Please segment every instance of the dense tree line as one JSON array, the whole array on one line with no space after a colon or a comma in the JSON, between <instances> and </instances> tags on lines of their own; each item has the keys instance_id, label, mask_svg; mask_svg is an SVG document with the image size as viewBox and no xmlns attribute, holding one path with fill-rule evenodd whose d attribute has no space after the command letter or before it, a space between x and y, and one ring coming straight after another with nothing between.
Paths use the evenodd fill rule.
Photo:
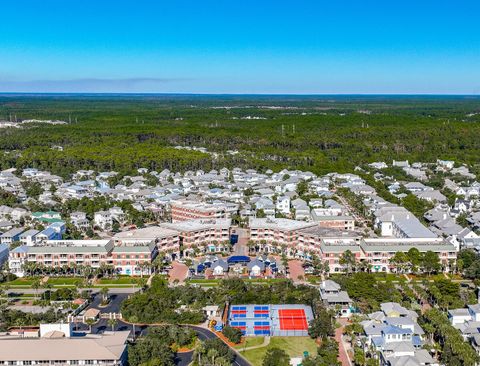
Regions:
<instances>
[{"instance_id":1,"label":"dense tree line","mask_svg":"<svg viewBox=\"0 0 480 366\"><path fill-rule=\"evenodd\" d=\"M8 309L3 304L0 308L0 331L7 331L11 327L15 326L20 328L26 326L36 326L42 323L55 323L58 319L57 315L53 309L47 311L43 313L26 313L18 310Z\"/></svg>"},{"instance_id":2,"label":"dense tree line","mask_svg":"<svg viewBox=\"0 0 480 366\"><path fill-rule=\"evenodd\" d=\"M425 313L420 319L420 325L424 325L426 321L430 325L427 329L431 329L431 336L439 343L442 348L440 359L444 364L454 366L475 366L480 360L476 352L469 343L465 342L462 337L460 332L452 326L444 312L434 308Z\"/></svg>"},{"instance_id":3,"label":"dense tree line","mask_svg":"<svg viewBox=\"0 0 480 366\"><path fill-rule=\"evenodd\" d=\"M135 322L144 323L171 323L175 324L184 323L196 324L202 322L204 318L201 308L205 302L205 295L202 289L190 286L179 286L170 288L165 280L158 278L154 278L150 287L145 292L137 293L124 301L122 304L122 315L129 320L135 319ZM180 310L181 305L188 306L188 309Z\"/></svg>"},{"instance_id":4,"label":"dense tree line","mask_svg":"<svg viewBox=\"0 0 480 366\"><path fill-rule=\"evenodd\" d=\"M173 98L168 99L154 98L39 98L15 97L0 99L0 115L8 119L11 112L19 118L38 118L72 120L68 125L31 124L21 129L3 129L0 135L0 149L4 151L0 158L0 166L21 168L29 166L47 169L64 176L80 168L129 172L141 166L156 170L167 168L173 170L202 169L207 170L224 166L236 166L261 169L297 168L318 173L351 171L355 165L375 160L407 159L433 162L438 158L448 158L475 165L480 151L478 115L465 116L480 109L480 101L452 98L447 100L429 99L333 99L328 101L320 99L283 99ZM239 150L245 153L230 156L222 154L216 158L199 152L173 149L175 145L208 147L211 151ZM288 114L284 109L264 108L263 104L290 107ZM251 115L265 118L261 120L241 119ZM369 109L369 114L357 113L361 109ZM232 108L211 108L228 105ZM60 145L64 150L51 148Z\"/></svg>"},{"instance_id":5,"label":"dense tree line","mask_svg":"<svg viewBox=\"0 0 480 366\"><path fill-rule=\"evenodd\" d=\"M227 301L231 304L247 304L262 303L275 304L290 303L305 304L316 306L318 299L318 290L310 286L302 285L296 286L289 280L281 281L259 285L252 284L237 278L223 280L219 286L205 290L201 288L188 285L184 286L168 287L166 281L155 277L150 287L144 292L135 294L122 303L122 313L126 319L134 318L141 323L198 323L203 321L202 307L208 304L224 305ZM178 311L182 305L187 306L186 310Z\"/></svg>"}]
</instances>

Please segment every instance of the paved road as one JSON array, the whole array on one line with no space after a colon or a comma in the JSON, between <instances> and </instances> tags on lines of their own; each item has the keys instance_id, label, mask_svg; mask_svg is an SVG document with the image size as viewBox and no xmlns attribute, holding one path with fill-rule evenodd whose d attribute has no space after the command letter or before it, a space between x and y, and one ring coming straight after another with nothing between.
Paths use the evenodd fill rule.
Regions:
<instances>
[{"instance_id":1,"label":"paved road","mask_svg":"<svg viewBox=\"0 0 480 366\"><path fill-rule=\"evenodd\" d=\"M110 302L108 306L103 308L99 308L99 305L102 299L102 295L96 294L92 302L89 307L100 309L102 313L119 312L122 303L128 296L128 294L110 294ZM218 337L212 331L198 326L188 326L196 331L198 338L203 341L209 339L213 339ZM193 351L191 352L181 353L177 353L175 361L176 365L181 366L188 366L192 361ZM111 326L108 325L108 319L100 319L97 323L92 326L92 333L97 334L107 331L111 331ZM124 322L119 320L113 329L116 331L124 331L129 330L133 334L133 325ZM135 338L147 334L149 326L145 325L137 325L135 328ZM250 364L241 356L235 353L235 358L232 365L243 366L250 366ZM89 330L88 325L81 323L76 324L75 331L80 332L85 332Z\"/></svg>"},{"instance_id":2,"label":"paved road","mask_svg":"<svg viewBox=\"0 0 480 366\"><path fill-rule=\"evenodd\" d=\"M207 329L195 326L188 326L193 329L197 332L198 337L202 340L208 339L212 339L217 338L215 334L216 333L214 333ZM232 364L234 365L241 366L250 366L250 363L247 361L241 356L235 352L234 351L235 357Z\"/></svg>"},{"instance_id":3,"label":"paved road","mask_svg":"<svg viewBox=\"0 0 480 366\"><path fill-rule=\"evenodd\" d=\"M126 287L124 288L110 288L109 291L110 293L121 294L131 294L139 291L141 289L138 287ZM36 294L35 290L28 288L12 288L5 292L9 294ZM101 288L86 288L82 289L79 289L80 292L84 290L90 291L94 294L100 292ZM40 289L36 292L41 295L46 289ZM58 290L58 286L51 289L54 290Z\"/></svg>"}]
</instances>

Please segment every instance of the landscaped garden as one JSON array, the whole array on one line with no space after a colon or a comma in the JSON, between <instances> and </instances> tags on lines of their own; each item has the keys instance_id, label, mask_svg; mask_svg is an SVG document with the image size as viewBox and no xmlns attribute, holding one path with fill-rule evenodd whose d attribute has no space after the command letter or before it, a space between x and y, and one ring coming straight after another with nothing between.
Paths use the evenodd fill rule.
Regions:
<instances>
[{"instance_id":1,"label":"landscaped garden","mask_svg":"<svg viewBox=\"0 0 480 366\"><path fill-rule=\"evenodd\" d=\"M284 350L290 357L303 357L305 351L312 355L316 355L318 346L313 338L307 337L272 337L268 346L258 348L239 352L254 366L261 366L268 349L277 348ZM251 342L257 342L256 340Z\"/></svg>"},{"instance_id":2,"label":"landscaped garden","mask_svg":"<svg viewBox=\"0 0 480 366\"><path fill-rule=\"evenodd\" d=\"M239 350L242 350L246 348L251 347L258 346L264 343L265 338L263 337L244 337L241 343L238 344L233 347Z\"/></svg>"}]
</instances>

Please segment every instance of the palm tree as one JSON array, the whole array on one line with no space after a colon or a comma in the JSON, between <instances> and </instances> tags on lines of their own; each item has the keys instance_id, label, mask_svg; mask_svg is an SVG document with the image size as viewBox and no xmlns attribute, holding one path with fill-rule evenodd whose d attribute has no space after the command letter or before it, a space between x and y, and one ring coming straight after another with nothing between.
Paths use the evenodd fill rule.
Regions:
<instances>
[{"instance_id":1,"label":"palm tree","mask_svg":"<svg viewBox=\"0 0 480 366\"><path fill-rule=\"evenodd\" d=\"M45 289L45 292L48 292L49 298L48 300L50 301L51 297L51 291L52 287L53 287L51 283L46 282L42 287Z\"/></svg>"},{"instance_id":2,"label":"palm tree","mask_svg":"<svg viewBox=\"0 0 480 366\"><path fill-rule=\"evenodd\" d=\"M37 279L33 281L31 286L32 288L35 292L35 299L37 299L38 295L38 290L42 285L40 280L38 279Z\"/></svg>"},{"instance_id":3,"label":"palm tree","mask_svg":"<svg viewBox=\"0 0 480 366\"><path fill-rule=\"evenodd\" d=\"M164 263L163 262L165 258L165 256L163 253L159 253L155 258L152 263L155 273L161 272L162 271L164 267Z\"/></svg>"},{"instance_id":4,"label":"palm tree","mask_svg":"<svg viewBox=\"0 0 480 366\"><path fill-rule=\"evenodd\" d=\"M207 356L212 359L211 360L212 364L215 365L215 358L219 356L219 352L214 348L208 349Z\"/></svg>"},{"instance_id":5,"label":"palm tree","mask_svg":"<svg viewBox=\"0 0 480 366\"><path fill-rule=\"evenodd\" d=\"M92 325L96 323L95 319L91 318L89 318L85 320L85 322L89 327L89 331L91 334L92 330Z\"/></svg>"},{"instance_id":6,"label":"palm tree","mask_svg":"<svg viewBox=\"0 0 480 366\"><path fill-rule=\"evenodd\" d=\"M108 319L108 325L111 326L112 332L114 332L115 327L117 323L117 319L115 318L112 318Z\"/></svg>"},{"instance_id":7,"label":"palm tree","mask_svg":"<svg viewBox=\"0 0 480 366\"><path fill-rule=\"evenodd\" d=\"M108 295L109 291L108 287L102 287L100 291L101 296L102 294L103 302L106 303L108 299Z\"/></svg>"},{"instance_id":8,"label":"palm tree","mask_svg":"<svg viewBox=\"0 0 480 366\"><path fill-rule=\"evenodd\" d=\"M135 315L131 315L129 319L132 324L133 328L133 340L135 340L136 332L135 328L136 324L138 321L138 317Z\"/></svg>"},{"instance_id":9,"label":"palm tree","mask_svg":"<svg viewBox=\"0 0 480 366\"><path fill-rule=\"evenodd\" d=\"M26 319L22 318L24 317L20 317L16 319L14 323L16 323L14 324L20 328L21 331L22 329L22 327L26 325Z\"/></svg>"},{"instance_id":10,"label":"palm tree","mask_svg":"<svg viewBox=\"0 0 480 366\"><path fill-rule=\"evenodd\" d=\"M206 349L204 344L203 342L199 342L201 343L195 349L193 358L197 358L198 356L198 364L200 365L202 364L201 360L203 355L206 353Z\"/></svg>"}]
</instances>

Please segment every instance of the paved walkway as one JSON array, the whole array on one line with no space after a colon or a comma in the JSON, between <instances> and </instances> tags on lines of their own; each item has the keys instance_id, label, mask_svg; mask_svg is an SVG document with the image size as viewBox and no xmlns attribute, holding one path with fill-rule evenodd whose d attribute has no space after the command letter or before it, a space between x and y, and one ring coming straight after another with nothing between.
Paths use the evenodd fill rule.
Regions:
<instances>
[{"instance_id":1,"label":"paved walkway","mask_svg":"<svg viewBox=\"0 0 480 366\"><path fill-rule=\"evenodd\" d=\"M302 266L303 262L299 260L290 260L288 263L290 275L289 276L295 284L296 283L301 283L305 281L305 272Z\"/></svg>"},{"instance_id":2,"label":"paved walkway","mask_svg":"<svg viewBox=\"0 0 480 366\"><path fill-rule=\"evenodd\" d=\"M352 366L352 364L348 355L345 342L343 339L343 334L344 328L347 322L345 319L341 318L337 320L340 322L341 326L335 330L335 339L337 342L339 346L339 353L338 360L341 362L342 366Z\"/></svg>"},{"instance_id":3,"label":"paved walkway","mask_svg":"<svg viewBox=\"0 0 480 366\"><path fill-rule=\"evenodd\" d=\"M184 283L188 273L188 267L184 264L175 261L173 262L172 263L172 268L169 272L168 277L169 275L169 282L171 283L175 282L176 279L180 283Z\"/></svg>"},{"instance_id":4,"label":"paved walkway","mask_svg":"<svg viewBox=\"0 0 480 366\"><path fill-rule=\"evenodd\" d=\"M264 339L263 343L259 345L247 347L240 350L238 351L246 351L254 349L261 348L268 346L270 343L270 338L269 336L265 336Z\"/></svg>"},{"instance_id":5,"label":"paved walkway","mask_svg":"<svg viewBox=\"0 0 480 366\"><path fill-rule=\"evenodd\" d=\"M247 243L249 239L248 233L247 229L241 228L235 228L235 232L239 235L238 241L234 246L234 251L233 255L248 256L249 254Z\"/></svg>"}]
</instances>

